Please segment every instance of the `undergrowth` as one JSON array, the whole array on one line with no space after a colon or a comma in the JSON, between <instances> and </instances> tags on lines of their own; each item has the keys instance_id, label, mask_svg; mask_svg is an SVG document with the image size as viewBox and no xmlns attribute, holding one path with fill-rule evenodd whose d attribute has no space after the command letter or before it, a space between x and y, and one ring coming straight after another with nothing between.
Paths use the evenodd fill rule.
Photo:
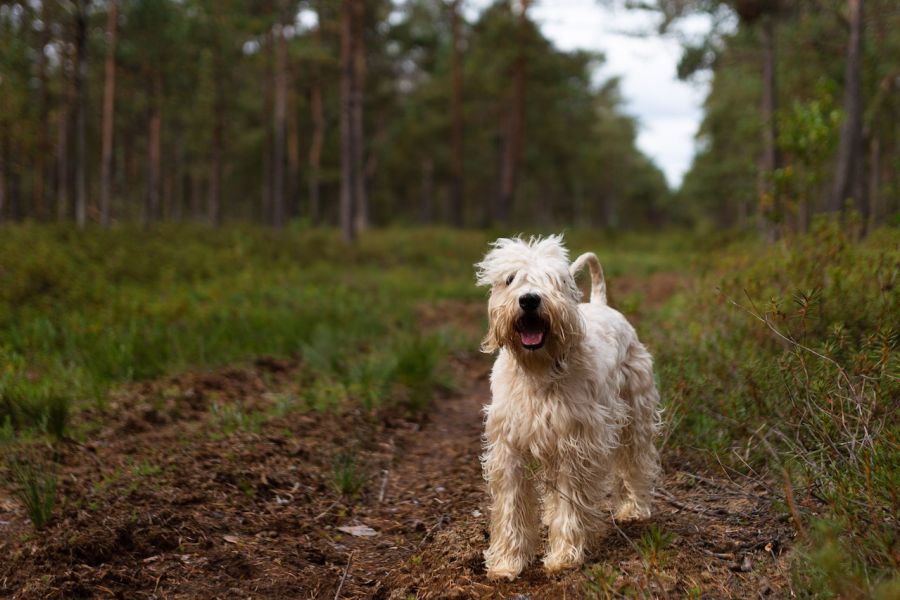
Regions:
<instances>
[{"instance_id":1,"label":"undergrowth","mask_svg":"<svg viewBox=\"0 0 900 600\"><path fill-rule=\"evenodd\" d=\"M667 405L671 445L702 451L711 464L770 483L796 528L799 544L795 557L795 587L809 597L864 598L897 592L900 551L897 491L900 487L900 354L897 347L900 306L900 231L878 230L861 243L854 243L835 225L822 220L810 235L766 247L738 245L706 264L707 274L687 293L672 301L641 328L655 355Z\"/></svg>"}]
</instances>

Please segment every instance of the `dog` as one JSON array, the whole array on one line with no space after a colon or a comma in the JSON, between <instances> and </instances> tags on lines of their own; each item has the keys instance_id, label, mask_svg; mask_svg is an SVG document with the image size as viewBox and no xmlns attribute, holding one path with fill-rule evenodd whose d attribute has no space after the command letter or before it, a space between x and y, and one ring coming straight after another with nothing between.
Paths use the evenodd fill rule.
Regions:
<instances>
[{"instance_id":1,"label":"dog","mask_svg":"<svg viewBox=\"0 0 900 600\"><path fill-rule=\"evenodd\" d=\"M485 409L485 450L481 461L491 498L489 547L484 554L488 578L514 580L536 555L541 541L541 521L548 529L548 546L542 564L549 573L581 565L590 542L602 532L608 495L612 494L616 521L644 519L651 515L651 494L661 466L654 440L659 427L658 394L654 376L652 358L625 317L607 304L606 285L601 266L593 252L581 255L570 265L561 234L542 238L502 238L495 241L483 260L475 265L477 284L491 287L488 306L489 328L480 348L487 353L498 352L491 374L492 401ZM591 272L590 302L582 303L575 276L586 264Z\"/></svg>"}]
</instances>

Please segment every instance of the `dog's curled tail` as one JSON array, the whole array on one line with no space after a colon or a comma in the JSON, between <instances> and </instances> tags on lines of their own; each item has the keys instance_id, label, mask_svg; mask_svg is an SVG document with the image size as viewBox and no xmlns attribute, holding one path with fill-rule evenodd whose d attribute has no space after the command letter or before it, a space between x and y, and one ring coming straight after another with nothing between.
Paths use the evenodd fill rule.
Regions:
<instances>
[{"instance_id":1,"label":"dog's curled tail","mask_svg":"<svg viewBox=\"0 0 900 600\"><path fill-rule=\"evenodd\" d=\"M570 273L574 278L586 263L589 266L591 275L591 288L590 303L607 305L607 295L605 278L601 264L595 254L590 251L579 256L570 266Z\"/></svg>"}]
</instances>

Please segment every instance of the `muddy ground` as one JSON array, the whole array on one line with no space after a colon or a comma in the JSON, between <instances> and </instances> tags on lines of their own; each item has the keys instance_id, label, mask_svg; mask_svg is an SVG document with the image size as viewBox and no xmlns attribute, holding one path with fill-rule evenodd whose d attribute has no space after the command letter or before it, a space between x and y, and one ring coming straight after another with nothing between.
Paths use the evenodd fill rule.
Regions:
<instances>
[{"instance_id":1,"label":"muddy ground","mask_svg":"<svg viewBox=\"0 0 900 600\"><path fill-rule=\"evenodd\" d=\"M683 452L664 449L665 472L650 521L610 527L591 554L587 568L549 576L535 563L514 583L487 581L481 555L487 543L486 496L479 463L482 406L489 401L489 359L472 353L451 357L458 388L438 393L426 414L413 418L398 411L325 415L278 408L304 383L295 363L264 359L250 365L135 385L118 392L106 413L81 417L104 424L84 441L31 449L58 464L59 500L52 523L36 533L8 486L0 489L0 598L504 598L659 597L748 598L789 596L786 553L794 533L772 510L768 484L730 477ZM341 494L334 487L335 464L341 460L366 481L358 494ZM255 422L248 416L259 410L268 410L269 420ZM654 531L662 532L665 542L650 544ZM242 406L241 412L222 414L225 406Z\"/></svg>"}]
</instances>

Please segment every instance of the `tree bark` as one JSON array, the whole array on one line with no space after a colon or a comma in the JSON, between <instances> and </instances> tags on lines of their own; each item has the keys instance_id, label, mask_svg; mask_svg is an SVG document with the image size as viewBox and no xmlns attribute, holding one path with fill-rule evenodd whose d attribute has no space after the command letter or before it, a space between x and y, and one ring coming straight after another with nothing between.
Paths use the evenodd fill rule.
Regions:
<instances>
[{"instance_id":1,"label":"tree bark","mask_svg":"<svg viewBox=\"0 0 900 600\"><path fill-rule=\"evenodd\" d=\"M274 40L271 30L264 35L263 45L265 62L262 75L263 101L263 113L262 118L264 125L264 137L262 157L263 177L261 192L261 223L272 223L273 212L272 208L273 194L273 161L274 133L273 129L274 119L274 96L273 91L274 69Z\"/></svg>"},{"instance_id":2,"label":"tree bark","mask_svg":"<svg viewBox=\"0 0 900 600\"><path fill-rule=\"evenodd\" d=\"M287 220L300 215L300 207L297 202L299 195L300 160L300 141L298 105L298 97L295 84L291 75L292 71L289 69L287 121L287 146L286 211Z\"/></svg>"},{"instance_id":3,"label":"tree bark","mask_svg":"<svg viewBox=\"0 0 900 600\"><path fill-rule=\"evenodd\" d=\"M272 211L272 224L278 229L284 228L285 220L285 153L286 131L287 72L287 45L283 25L278 22L273 29L275 47L274 100L273 145L273 188Z\"/></svg>"},{"instance_id":4,"label":"tree bark","mask_svg":"<svg viewBox=\"0 0 900 600\"><path fill-rule=\"evenodd\" d=\"M354 158L355 154L353 128L354 102L355 102L354 85L353 26L354 0L342 0L340 19L341 38L340 43L341 83L341 107L340 112L341 146L340 220L342 236L345 242L353 242L356 237L355 198L357 188L355 179L358 173L354 168L355 164Z\"/></svg>"},{"instance_id":5,"label":"tree bark","mask_svg":"<svg viewBox=\"0 0 900 600\"><path fill-rule=\"evenodd\" d=\"M87 66L87 11L86 0L78 0L76 4L75 29L75 45L76 57L74 86L76 113L76 145L75 152L76 208L75 212L76 222L79 227L84 227L87 220L86 139L87 92L86 88Z\"/></svg>"},{"instance_id":6,"label":"tree bark","mask_svg":"<svg viewBox=\"0 0 900 600\"><path fill-rule=\"evenodd\" d=\"M769 13L762 17L761 30L763 41L763 87L761 113L763 124L763 154L761 162L760 188L761 196L760 227L768 241L773 242L778 238L778 222L782 215L777 191L774 187L774 173L780 166L780 155L777 141L778 137L776 113L777 109L777 66L775 14Z\"/></svg>"},{"instance_id":7,"label":"tree bark","mask_svg":"<svg viewBox=\"0 0 900 600\"><path fill-rule=\"evenodd\" d=\"M837 163L830 207L833 212L841 212L847 200L853 198L866 223L868 206L864 194L862 115L861 72L861 58L863 50L863 0L848 0L849 37L846 57L844 106L845 118L841 128Z\"/></svg>"},{"instance_id":8,"label":"tree bark","mask_svg":"<svg viewBox=\"0 0 900 600\"><path fill-rule=\"evenodd\" d=\"M153 73L151 85L150 104L148 115L147 184L145 196L144 225L148 225L159 217L160 203L161 144L161 76L158 71Z\"/></svg>"},{"instance_id":9,"label":"tree bark","mask_svg":"<svg viewBox=\"0 0 900 600\"><path fill-rule=\"evenodd\" d=\"M355 174L354 182L356 187L355 196L355 206L356 232L366 231L369 225L369 208L367 190L367 179L365 175L365 149L364 114L366 66L365 47L365 0L356 0L354 4L353 65L353 93L355 97L352 108L353 153L352 157Z\"/></svg>"},{"instance_id":10,"label":"tree bark","mask_svg":"<svg viewBox=\"0 0 900 600\"><path fill-rule=\"evenodd\" d=\"M116 64L115 60L118 12L118 0L110 0L107 18L107 51L105 65L105 75L102 124L101 176L100 187L100 221L102 226L108 227L111 219L112 174L113 158L114 122L115 82Z\"/></svg>"},{"instance_id":11,"label":"tree bark","mask_svg":"<svg viewBox=\"0 0 900 600\"><path fill-rule=\"evenodd\" d=\"M465 214L465 199L463 117L463 90L461 53L460 8L461 0L453 0L451 4L451 34L452 38L451 59L452 98L451 106L452 120L453 166L453 176L451 186L451 222L455 227L460 228L464 226Z\"/></svg>"},{"instance_id":12,"label":"tree bark","mask_svg":"<svg viewBox=\"0 0 900 600\"><path fill-rule=\"evenodd\" d=\"M214 63L213 92L214 96L213 107L213 125L209 155L209 184L207 192L206 217L210 225L217 226L221 224L222 215L221 191L223 167L223 152L225 121L225 94L222 75L223 71L221 49L215 49ZM199 195L200 190L199 186L192 186L192 194Z\"/></svg>"},{"instance_id":13,"label":"tree bark","mask_svg":"<svg viewBox=\"0 0 900 600\"><path fill-rule=\"evenodd\" d=\"M518 47L513 67L513 78L510 102L511 107L507 128L496 217L499 223L505 225L509 223L516 192L519 164L524 143L524 112L526 68L525 44L528 24L527 16L530 0L520 0Z\"/></svg>"},{"instance_id":14,"label":"tree bark","mask_svg":"<svg viewBox=\"0 0 900 600\"><path fill-rule=\"evenodd\" d=\"M319 224L321 207L320 202L320 179L321 157L325 134L325 124L322 95L321 69L318 57L315 57L313 67L313 77L310 95L310 105L312 125L312 135L309 153L309 175L308 179L309 193L309 205L310 221L314 226ZM320 21L314 33L313 39L316 49L321 49L321 36L322 26ZM319 20L323 16L319 14Z\"/></svg>"},{"instance_id":15,"label":"tree bark","mask_svg":"<svg viewBox=\"0 0 900 600\"><path fill-rule=\"evenodd\" d=\"M42 221L47 219L46 185L46 157L48 153L48 129L49 99L46 48L50 38L47 3L43 1L40 11L40 17L44 24L37 36L38 98L37 102L38 106L39 129L37 133L34 169L33 203L37 220Z\"/></svg>"}]
</instances>

